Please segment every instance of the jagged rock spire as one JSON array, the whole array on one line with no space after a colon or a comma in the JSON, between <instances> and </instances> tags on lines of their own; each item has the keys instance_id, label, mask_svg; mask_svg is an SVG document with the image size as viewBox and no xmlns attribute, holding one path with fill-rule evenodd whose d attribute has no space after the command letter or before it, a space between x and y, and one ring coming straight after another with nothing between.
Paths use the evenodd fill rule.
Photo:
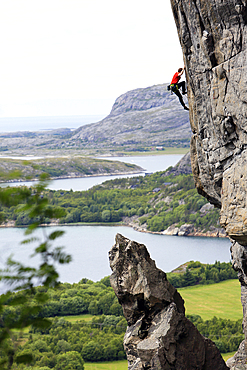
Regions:
<instances>
[{"instance_id":1,"label":"jagged rock spire","mask_svg":"<svg viewBox=\"0 0 247 370\"><path fill-rule=\"evenodd\" d=\"M110 265L113 272L110 278L111 284L119 301L122 306L128 325L124 340L124 345L127 355L129 370L142 370L146 369L153 370L224 370L228 369L214 343L202 336L191 322L186 318L183 299L174 287L168 281L165 273L156 267L155 263L150 257L145 245L137 243L117 234L115 244L109 253Z\"/></svg>"}]
</instances>

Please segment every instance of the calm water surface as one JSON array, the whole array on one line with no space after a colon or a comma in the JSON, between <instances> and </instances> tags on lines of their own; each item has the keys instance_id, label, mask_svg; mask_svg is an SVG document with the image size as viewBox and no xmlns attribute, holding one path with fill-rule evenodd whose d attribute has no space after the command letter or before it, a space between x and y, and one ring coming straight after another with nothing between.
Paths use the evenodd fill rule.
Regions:
<instances>
[{"instance_id":1,"label":"calm water surface","mask_svg":"<svg viewBox=\"0 0 247 370\"><path fill-rule=\"evenodd\" d=\"M104 159L114 160L118 160L122 162L137 164L138 165L145 169L146 172L154 172L166 170L169 166L173 166L181 159L183 155L156 155L158 156L132 157L110 157ZM95 185L98 185L105 181L114 179L119 178L123 178L144 175L144 173L140 173L138 174L128 175L100 176L81 178L69 179L55 180L50 183L48 187L53 190L69 190L71 189L75 191L87 190ZM0 184L1 187L26 185L31 186L36 182L24 182L4 183Z\"/></svg>"},{"instance_id":2,"label":"calm water surface","mask_svg":"<svg viewBox=\"0 0 247 370\"><path fill-rule=\"evenodd\" d=\"M73 260L70 264L59 267L61 281L70 283L77 282L84 277L97 281L111 273L108 260L108 253L115 241L115 235L119 233L130 239L146 245L150 253L152 259L156 260L156 265L164 271L168 272L185 262L192 260L198 260L203 263L213 263L217 260L223 262L230 262L230 242L228 239L189 237L180 237L142 233L136 231L131 228L123 226L62 226L54 228L52 227L46 229L48 233L55 229L61 229L65 231L65 235L61 237L57 245L62 246L66 246L65 250L72 255ZM38 262L29 258L35 245L20 245L20 241L24 239L24 229L18 228L4 228L0 230L1 239L0 250L0 266L2 267L4 262L9 255L13 254L16 259L28 264L34 264ZM44 229L38 231L41 237Z\"/></svg>"},{"instance_id":3,"label":"calm water surface","mask_svg":"<svg viewBox=\"0 0 247 370\"><path fill-rule=\"evenodd\" d=\"M168 272L185 262L192 260L198 260L203 263L213 263L217 260L223 262L228 262L230 259L230 241L227 239L188 237L180 237L142 233L136 231L128 227L118 226L61 226L54 229L60 229L65 230L65 234L59 241L58 246L66 246L66 251L72 255L73 261L67 266L59 267L60 277L61 281L70 283L77 282L84 277L97 281L111 273L108 260L108 252L114 243L116 234L120 233L130 239L146 245L152 258L156 261L156 265L161 269ZM24 239L24 229L18 228L2 228L0 231L0 267L3 267L4 263L9 255L13 254L15 259L29 265L38 263L37 259L30 259L33 249L37 245L21 245L20 241ZM164 170L170 166L176 164L183 155L158 155L160 156L138 157L115 157L110 159L139 164L148 172L154 172ZM91 187L104 181L122 176L103 176L97 177L62 180L56 180L51 183L50 188L56 190L62 189L65 190L86 190ZM40 237L46 229L39 229ZM46 232L51 232L54 228L48 228Z\"/></svg>"}]
</instances>

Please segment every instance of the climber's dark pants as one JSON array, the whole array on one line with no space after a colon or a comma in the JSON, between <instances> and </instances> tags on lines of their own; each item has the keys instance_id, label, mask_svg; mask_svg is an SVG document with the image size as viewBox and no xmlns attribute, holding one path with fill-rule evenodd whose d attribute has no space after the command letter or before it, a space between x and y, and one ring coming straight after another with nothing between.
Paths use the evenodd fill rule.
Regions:
<instances>
[{"instance_id":1,"label":"climber's dark pants","mask_svg":"<svg viewBox=\"0 0 247 370\"><path fill-rule=\"evenodd\" d=\"M183 107L185 107L185 103L184 102L181 94L179 90L182 86L182 92L184 95L186 91L185 86L185 81L183 81L179 83L172 86L171 85L171 90L178 96L180 103Z\"/></svg>"}]
</instances>

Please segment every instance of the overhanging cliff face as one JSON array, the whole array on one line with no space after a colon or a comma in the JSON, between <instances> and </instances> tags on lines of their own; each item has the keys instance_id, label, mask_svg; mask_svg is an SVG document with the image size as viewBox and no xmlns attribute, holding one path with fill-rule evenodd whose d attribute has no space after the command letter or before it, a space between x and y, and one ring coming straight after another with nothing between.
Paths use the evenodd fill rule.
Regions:
<instances>
[{"instance_id":1,"label":"overhanging cliff face","mask_svg":"<svg viewBox=\"0 0 247 370\"><path fill-rule=\"evenodd\" d=\"M226 362L231 369L247 369L247 203L247 77L247 0L171 0L172 8L184 57L188 87L188 95L190 110L190 119L193 135L191 142L191 157L192 169L197 189L203 195L213 204L221 209L220 221L227 233L234 241L231 248L233 268L238 271L241 284L241 299L243 307L243 324L245 339L234 358Z\"/></svg>"},{"instance_id":2,"label":"overhanging cliff face","mask_svg":"<svg viewBox=\"0 0 247 370\"><path fill-rule=\"evenodd\" d=\"M172 8L184 57L188 87L188 96L190 108L190 120L193 133L191 144L191 158L193 174L198 191L212 203L221 209L221 223L225 228L229 236L247 246L247 217L246 202L247 184L246 180L247 168L247 55L246 51L247 37L247 0L171 0Z\"/></svg>"}]
</instances>

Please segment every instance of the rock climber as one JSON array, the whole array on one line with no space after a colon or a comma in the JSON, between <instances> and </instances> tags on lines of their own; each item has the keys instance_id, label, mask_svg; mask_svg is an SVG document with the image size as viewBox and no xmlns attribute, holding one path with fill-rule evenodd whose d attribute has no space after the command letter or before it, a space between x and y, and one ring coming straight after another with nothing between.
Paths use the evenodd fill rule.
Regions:
<instances>
[{"instance_id":1,"label":"rock climber","mask_svg":"<svg viewBox=\"0 0 247 370\"><path fill-rule=\"evenodd\" d=\"M185 81L179 82L180 79L185 69L185 67L183 68L179 68L177 72L175 73L173 77L170 85L170 89L177 95L181 104L185 110L189 110L189 109L185 104L183 100L183 98L179 90L182 86L182 94L184 95L186 94Z\"/></svg>"}]
</instances>

